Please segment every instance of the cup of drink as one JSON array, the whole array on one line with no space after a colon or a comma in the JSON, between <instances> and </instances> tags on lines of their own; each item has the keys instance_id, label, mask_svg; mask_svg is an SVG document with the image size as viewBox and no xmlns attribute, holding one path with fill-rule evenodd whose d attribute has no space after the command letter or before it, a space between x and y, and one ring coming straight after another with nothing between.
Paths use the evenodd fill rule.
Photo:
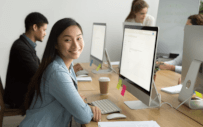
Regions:
<instances>
[{"instance_id":1,"label":"cup of drink","mask_svg":"<svg viewBox=\"0 0 203 127\"><path fill-rule=\"evenodd\" d=\"M100 94L104 95L108 93L109 84L110 80L108 77L100 77L99 80L100 90Z\"/></svg>"}]
</instances>

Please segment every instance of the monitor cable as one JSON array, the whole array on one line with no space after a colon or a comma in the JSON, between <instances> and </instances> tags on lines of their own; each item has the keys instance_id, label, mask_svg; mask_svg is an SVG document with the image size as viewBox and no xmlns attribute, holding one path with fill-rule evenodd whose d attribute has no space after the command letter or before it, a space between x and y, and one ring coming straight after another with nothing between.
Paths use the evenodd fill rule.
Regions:
<instances>
[{"instance_id":1,"label":"monitor cable","mask_svg":"<svg viewBox=\"0 0 203 127\"><path fill-rule=\"evenodd\" d=\"M157 92L156 88L155 86L155 89L157 93L157 96L152 100L154 101L158 96L159 98L159 102L162 104L160 104L159 108L160 107L164 104L168 104L169 106L173 108L173 107L169 102L165 102L161 103L161 99L161 95ZM155 85L155 83L153 79L154 87Z\"/></svg>"}]
</instances>

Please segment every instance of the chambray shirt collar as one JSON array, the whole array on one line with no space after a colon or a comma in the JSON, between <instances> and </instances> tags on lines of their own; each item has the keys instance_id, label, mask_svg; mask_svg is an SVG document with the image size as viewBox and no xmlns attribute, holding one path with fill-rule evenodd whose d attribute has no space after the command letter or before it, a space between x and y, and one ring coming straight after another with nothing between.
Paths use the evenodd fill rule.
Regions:
<instances>
[{"instance_id":1,"label":"chambray shirt collar","mask_svg":"<svg viewBox=\"0 0 203 127\"><path fill-rule=\"evenodd\" d=\"M76 89L77 87L77 81L75 73L73 67L73 61L70 66L70 72L68 69L65 64L63 60L60 56L56 55L55 61L56 60L61 66L62 64L62 66L68 73L71 77L75 83Z\"/></svg>"},{"instance_id":2,"label":"chambray shirt collar","mask_svg":"<svg viewBox=\"0 0 203 127\"><path fill-rule=\"evenodd\" d=\"M35 43L28 37L24 34L23 35L32 47L35 49L35 47L38 45Z\"/></svg>"}]
</instances>

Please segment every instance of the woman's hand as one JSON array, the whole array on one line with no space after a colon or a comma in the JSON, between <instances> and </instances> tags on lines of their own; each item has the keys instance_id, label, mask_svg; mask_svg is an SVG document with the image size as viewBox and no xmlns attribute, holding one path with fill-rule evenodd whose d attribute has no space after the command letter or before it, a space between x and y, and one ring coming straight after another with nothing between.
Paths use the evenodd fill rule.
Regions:
<instances>
[{"instance_id":1,"label":"woman's hand","mask_svg":"<svg viewBox=\"0 0 203 127\"><path fill-rule=\"evenodd\" d=\"M90 106L91 109L93 113L93 121L98 122L101 120L101 111L98 107L94 106Z\"/></svg>"},{"instance_id":2,"label":"woman's hand","mask_svg":"<svg viewBox=\"0 0 203 127\"><path fill-rule=\"evenodd\" d=\"M82 66L78 63L77 64L73 66L75 73L78 71L83 70Z\"/></svg>"}]
</instances>

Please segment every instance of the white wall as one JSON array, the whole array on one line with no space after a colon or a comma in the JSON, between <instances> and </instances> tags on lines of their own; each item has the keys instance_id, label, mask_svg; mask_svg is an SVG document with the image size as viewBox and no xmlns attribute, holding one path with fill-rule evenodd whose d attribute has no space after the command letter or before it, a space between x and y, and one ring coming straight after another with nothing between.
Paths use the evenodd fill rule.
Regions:
<instances>
[{"instance_id":1,"label":"white wall","mask_svg":"<svg viewBox=\"0 0 203 127\"><path fill-rule=\"evenodd\" d=\"M159 4L159 0L145 0L149 5L148 14L152 15L155 19L155 23L156 22L158 10Z\"/></svg>"},{"instance_id":2,"label":"white wall","mask_svg":"<svg viewBox=\"0 0 203 127\"><path fill-rule=\"evenodd\" d=\"M158 47L157 52L160 53L168 54L171 53L182 53L184 33L184 28L187 21L187 18L191 15L198 14L199 12L199 0L160 0L159 5L160 5L159 8L157 19L157 24L155 25L159 26L160 30L159 29Z\"/></svg>"},{"instance_id":3,"label":"white wall","mask_svg":"<svg viewBox=\"0 0 203 127\"><path fill-rule=\"evenodd\" d=\"M107 23L107 42L106 46L108 50L110 57L112 61L116 61L120 60L121 49L122 37L122 23L125 19L129 13L131 6L132 0L0 0L0 33L1 37L0 44L0 75L4 86L7 68L10 49L12 44L24 31L24 20L27 15L31 12L36 11L41 13L47 17L49 24L47 30L47 35L42 43L37 41L37 55L41 58L43 54L50 31L54 23L58 20L65 17L69 17L73 18L82 26L84 34L85 46L84 50L79 59L78 59L73 62L89 62L92 27L93 22L102 22ZM145 0L150 4L150 10L147 12L156 18L158 3L159 0Z\"/></svg>"}]
</instances>

